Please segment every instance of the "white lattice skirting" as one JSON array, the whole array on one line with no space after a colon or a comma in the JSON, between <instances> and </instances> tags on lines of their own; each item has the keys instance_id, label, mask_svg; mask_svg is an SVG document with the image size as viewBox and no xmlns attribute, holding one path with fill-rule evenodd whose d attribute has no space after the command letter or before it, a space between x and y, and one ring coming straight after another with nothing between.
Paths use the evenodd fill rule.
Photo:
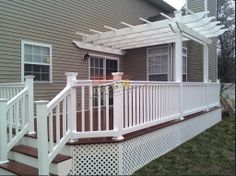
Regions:
<instances>
[{"instance_id":1,"label":"white lattice skirting","mask_svg":"<svg viewBox=\"0 0 236 176\"><path fill-rule=\"evenodd\" d=\"M117 143L93 144L89 144L73 146L73 167L69 175L129 175L133 173L151 161L161 156L177 147L192 138L214 125L220 121L221 121L221 111L222 110L218 109L191 119L151 132L147 134L142 135L123 142Z\"/></svg>"}]
</instances>

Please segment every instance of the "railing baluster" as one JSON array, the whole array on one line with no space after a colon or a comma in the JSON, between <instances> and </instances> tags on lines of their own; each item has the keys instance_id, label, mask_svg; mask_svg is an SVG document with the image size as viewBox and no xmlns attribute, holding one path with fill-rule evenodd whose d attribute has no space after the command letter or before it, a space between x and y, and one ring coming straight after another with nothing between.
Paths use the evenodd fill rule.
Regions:
<instances>
[{"instance_id":1,"label":"railing baluster","mask_svg":"<svg viewBox=\"0 0 236 176\"><path fill-rule=\"evenodd\" d=\"M132 117L133 121L133 126L137 125L136 124L136 117L137 119L136 114L136 86L135 85L131 86L133 87L132 92L132 99L133 99L132 103L133 101L132 105L133 113L132 115L133 119Z\"/></svg>"},{"instance_id":2,"label":"railing baluster","mask_svg":"<svg viewBox=\"0 0 236 176\"><path fill-rule=\"evenodd\" d=\"M154 86L150 85L149 88L149 98L150 102L149 106L150 112L150 116L149 121L151 122L153 119L153 97L152 90L153 92L152 87Z\"/></svg>"},{"instance_id":3,"label":"railing baluster","mask_svg":"<svg viewBox=\"0 0 236 176\"><path fill-rule=\"evenodd\" d=\"M51 152L53 149L53 140L54 142L53 137L53 112L52 110L49 114L49 130L48 128L49 136L49 148Z\"/></svg>"},{"instance_id":4,"label":"railing baluster","mask_svg":"<svg viewBox=\"0 0 236 176\"><path fill-rule=\"evenodd\" d=\"M82 117L81 122L82 124L81 123L82 129L81 127L83 133L85 130L85 88L83 85L81 88L81 95L82 93L81 100L81 111Z\"/></svg>"},{"instance_id":5,"label":"railing baluster","mask_svg":"<svg viewBox=\"0 0 236 176\"><path fill-rule=\"evenodd\" d=\"M25 112L27 107L25 105L25 96L24 96L21 102L22 102L22 108L21 106L22 111L21 120L21 128L23 129L25 125Z\"/></svg>"},{"instance_id":6,"label":"railing baluster","mask_svg":"<svg viewBox=\"0 0 236 176\"><path fill-rule=\"evenodd\" d=\"M12 139L12 130L13 126L12 128L13 120L13 108L10 108L8 111L9 115L8 113L9 117L9 141L13 140Z\"/></svg>"},{"instance_id":7,"label":"railing baluster","mask_svg":"<svg viewBox=\"0 0 236 176\"><path fill-rule=\"evenodd\" d=\"M60 102L56 107L56 143L59 143L60 139Z\"/></svg>"},{"instance_id":8,"label":"railing baluster","mask_svg":"<svg viewBox=\"0 0 236 176\"><path fill-rule=\"evenodd\" d=\"M143 87L143 92L144 98L143 96L144 100L144 117L143 115L144 119L143 117L143 123L147 122L147 88L145 84Z\"/></svg>"},{"instance_id":9,"label":"railing baluster","mask_svg":"<svg viewBox=\"0 0 236 176\"><path fill-rule=\"evenodd\" d=\"M137 118L136 123L139 124L140 124L140 89L139 84L136 88L137 101L137 105L136 110L137 110L136 117Z\"/></svg>"},{"instance_id":10,"label":"railing baluster","mask_svg":"<svg viewBox=\"0 0 236 176\"><path fill-rule=\"evenodd\" d=\"M62 110L62 120L63 122L62 121L63 125L63 134L62 132L63 136L66 135L66 97L63 101L63 103L62 107L63 105Z\"/></svg>"},{"instance_id":11,"label":"railing baluster","mask_svg":"<svg viewBox=\"0 0 236 176\"><path fill-rule=\"evenodd\" d=\"M124 108L125 114L124 115L125 119L124 120L125 124L125 128L129 127L128 126L128 116L129 118L128 113L128 88L129 87L125 86L125 93L124 94L125 98L124 102L125 100L124 104Z\"/></svg>"},{"instance_id":12,"label":"railing baluster","mask_svg":"<svg viewBox=\"0 0 236 176\"><path fill-rule=\"evenodd\" d=\"M105 98L106 104L105 102L106 106L106 130L109 130L109 121L110 123L109 117L110 119L109 114L109 86L106 86L105 89Z\"/></svg>"},{"instance_id":13,"label":"railing baluster","mask_svg":"<svg viewBox=\"0 0 236 176\"><path fill-rule=\"evenodd\" d=\"M15 135L17 135L19 131L19 102L16 102L15 107L15 113L16 111L15 116L15 126L16 124L15 129Z\"/></svg>"},{"instance_id":14,"label":"railing baluster","mask_svg":"<svg viewBox=\"0 0 236 176\"><path fill-rule=\"evenodd\" d=\"M146 108L147 114L147 122L150 122L150 88L147 84L147 91L146 95L147 101L147 110Z\"/></svg>"},{"instance_id":15,"label":"railing baluster","mask_svg":"<svg viewBox=\"0 0 236 176\"><path fill-rule=\"evenodd\" d=\"M101 131L101 88L102 87L98 86L98 131Z\"/></svg>"},{"instance_id":16,"label":"railing baluster","mask_svg":"<svg viewBox=\"0 0 236 176\"><path fill-rule=\"evenodd\" d=\"M128 104L129 108L129 127L133 126L132 125L132 84L129 89L129 106Z\"/></svg>"},{"instance_id":17,"label":"railing baluster","mask_svg":"<svg viewBox=\"0 0 236 176\"><path fill-rule=\"evenodd\" d=\"M90 116L90 131L93 131L93 88L91 84L89 87L89 104L90 114L89 112Z\"/></svg>"},{"instance_id":18,"label":"railing baluster","mask_svg":"<svg viewBox=\"0 0 236 176\"><path fill-rule=\"evenodd\" d=\"M144 103L143 94L143 87L141 84L140 89L140 124L143 123L144 119L143 118L143 110L144 106L143 108Z\"/></svg>"}]
</instances>

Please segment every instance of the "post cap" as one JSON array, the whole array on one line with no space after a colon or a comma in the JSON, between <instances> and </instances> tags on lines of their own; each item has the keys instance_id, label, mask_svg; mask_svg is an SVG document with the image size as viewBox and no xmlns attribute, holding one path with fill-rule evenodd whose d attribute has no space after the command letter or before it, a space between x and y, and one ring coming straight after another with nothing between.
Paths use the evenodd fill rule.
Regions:
<instances>
[{"instance_id":1,"label":"post cap","mask_svg":"<svg viewBox=\"0 0 236 176\"><path fill-rule=\"evenodd\" d=\"M35 104L48 104L49 101L47 100L38 100L40 101L35 101Z\"/></svg>"},{"instance_id":2,"label":"post cap","mask_svg":"<svg viewBox=\"0 0 236 176\"><path fill-rule=\"evenodd\" d=\"M65 75L68 76L77 76L79 74L75 72L66 72Z\"/></svg>"},{"instance_id":3,"label":"post cap","mask_svg":"<svg viewBox=\"0 0 236 176\"><path fill-rule=\"evenodd\" d=\"M122 72L112 72L112 75L115 76L120 75L124 75L124 73Z\"/></svg>"},{"instance_id":4,"label":"post cap","mask_svg":"<svg viewBox=\"0 0 236 176\"><path fill-rule=\"evenodd\" d=\"M7 102L7 99L1 98L0 97L0 102Z\"/></svg>"},{"instance_id":5,"label":"post cap","mask_svg":"<svg viewBox=\"0 0 236 176\"><path fill-rule=\"evenodd\" d=\"M24 78L31 78L32 79L36 77L33 75L26 75L28 76L24 76Z\"/></svg>"}]
</instances>

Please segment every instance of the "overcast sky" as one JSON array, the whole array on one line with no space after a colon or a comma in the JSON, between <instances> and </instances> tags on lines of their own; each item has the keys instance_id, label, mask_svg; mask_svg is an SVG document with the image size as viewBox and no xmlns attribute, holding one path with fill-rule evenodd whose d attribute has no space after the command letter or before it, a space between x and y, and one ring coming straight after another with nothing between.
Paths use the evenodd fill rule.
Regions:
<instances>
[{"instance_id":1,"label":"overcast sky","mask_svg":"<svg viewBox=\"0 0 236 176\"><path fill-rule=\"evenodd\" d=\"M180 10L184 5L186 0L163 0L166 2L177 9L178 10Z\"/></svg>"}]
</instances>

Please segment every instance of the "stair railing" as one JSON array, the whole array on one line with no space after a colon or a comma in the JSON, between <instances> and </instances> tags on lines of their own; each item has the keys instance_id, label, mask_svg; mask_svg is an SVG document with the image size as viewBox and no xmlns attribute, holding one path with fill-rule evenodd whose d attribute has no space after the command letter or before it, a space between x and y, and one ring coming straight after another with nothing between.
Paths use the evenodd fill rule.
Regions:
<instances>
[{"instance_id":1,"label":"stair railing","mask_svg":"<svg viewBox=\"0 0 236 176\"><path fill-rule=\"evenodd\" d=\"M33 108L33 80L34 76L25 76L25 83L4 84L0 84L0 90L1 94L0 101L0 163L8 162L7 157L8 153L14 145L16 145L23 136L27 133L34 133L34 124L33 119L34 121Z\"/></svg>"},{"instance_id":2,"label":"stair railing","mask_svg":"<svg viewBox=\"0 0 236 176\"><path fill-rule=\"evenodd\" d=\"M38 148L38 163L39 175L49 175L49 168L50 164L55 157L65 145L71 138L71 131L76 131L76 90L71 86L73 81L76 80L76 73L66 73L67 77L67 84L65 88L55 97L50 101L36 101L37 126Z\"/></svg>"}]
</instances>

